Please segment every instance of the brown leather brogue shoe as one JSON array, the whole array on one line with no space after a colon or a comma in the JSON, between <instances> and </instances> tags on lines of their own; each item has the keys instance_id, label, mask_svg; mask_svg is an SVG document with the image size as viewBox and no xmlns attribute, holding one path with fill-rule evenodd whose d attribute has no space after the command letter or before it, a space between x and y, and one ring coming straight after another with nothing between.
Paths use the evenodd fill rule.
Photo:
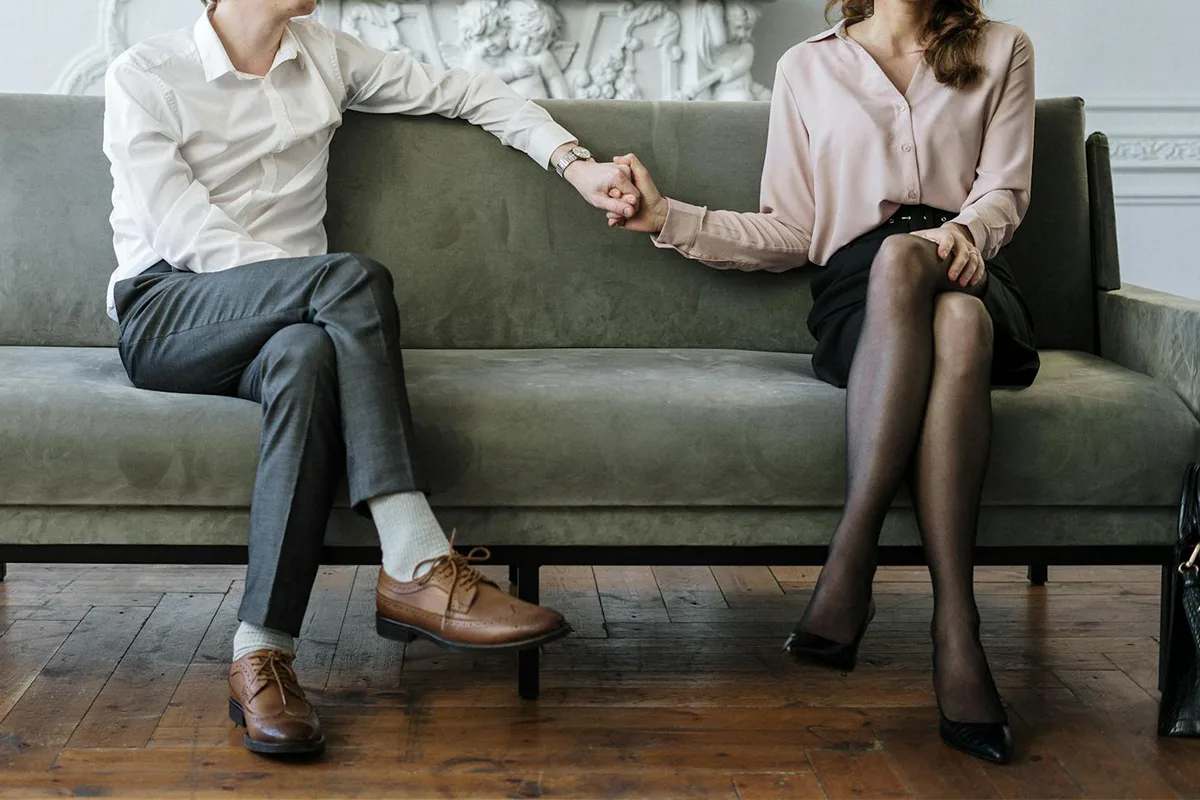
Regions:
<instances>
[{"instance_id":1,"label":"brown leather brogue shoe","mask_svg":"<svg viewBox=\"0 0 1200 800\"><path fill-rule=\"evenodd\" d=\"M324 749L325 740L317 714L307 700L291 665L294 659L292 654L266 649L253 652L233 662L229 677L230 700L229 705L230 718L238 725L246 728L243 739L245 747L253 752L267 754L316 754Z\"/></svg>"},{"instance_id":2,"label":"brown leather brogue shoe","mask_svg":"<svg viewBox=\"0 0 1200 800\"><path fill-rule=\"evenodd\" d=\"M381 568L376 590L377 610L377 632L385 637L405 642L423 636L449 649L490 652L533 648L567 635L572 629L558 612L513 597L484 576L472 563L486 560L490 555L485 548L475 548L466 557L454 551L422 563L431 565L430 571L414 581L396 581Z\"/></svg>"}]
</instances>

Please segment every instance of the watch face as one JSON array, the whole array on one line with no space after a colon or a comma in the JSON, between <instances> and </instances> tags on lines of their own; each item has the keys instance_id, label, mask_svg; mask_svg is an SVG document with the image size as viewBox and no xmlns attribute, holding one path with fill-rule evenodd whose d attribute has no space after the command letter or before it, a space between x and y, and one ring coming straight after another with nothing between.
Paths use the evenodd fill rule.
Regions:
<instances>
[{"instance_id":1,"label":"watch face","mask_svg":"<svg viewBox=\"0 0 1200 800\"><path fill-rule=\"evenodd\" d=\"M578 145L571 151L580 159L587 160L592 158L592 153L587 149Z\"/></svg>"}]
</instances>

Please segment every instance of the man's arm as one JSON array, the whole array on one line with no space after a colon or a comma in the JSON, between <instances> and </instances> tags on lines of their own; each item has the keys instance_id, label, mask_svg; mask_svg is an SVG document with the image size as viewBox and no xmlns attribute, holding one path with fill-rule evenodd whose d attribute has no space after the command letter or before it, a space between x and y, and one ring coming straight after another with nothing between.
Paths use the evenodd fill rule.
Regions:
<instances>
[{"instance_id":1,"label":"man's arm","mask_svg":"<svg viewBox=\"0 0 1200 800\"><path fill-rule=\"evenodd\" d=\"M344 107L375 113L432 114L463 119L494 134L501 142L526 153L546 170L553 167L565 152L578 143L578 139L555 122L542 107L522 97L496 76L486 73L470 73L460 69L445 70L420 63L406 53L380 51L341 31L334 31L338 65L347 91ZM565 176L590 204L629 217L636 209L638 193L630 180L628 167L579 161L569 167Z\"/></svg>"},{"instance_id":2,"label":"man's arm","mask_svg":"<svg viewBox=\"0 0 1200 800\"><path fill-rule=\"evenodd\" d=\"M551 155L562 145L576 143L575 137L556 123L544 109L519 95L500 79L489 73L472 73L459 69L445 70L422 64L406 53L380 51L341 31L334 31L338 62L347 90L346 107L373 113L431 114L464 119L487 130L506 144L526 153L544 168L551 168Z\"/></svg>"},{"instance_id":3,"label":"man's arm","mask_svg":"<svg viewBox=\"0 0 1200 800\"><path fill-rule=\"evenodd\" d=\"M175 267L196 272L215 272L250 263L289 256L282 248L255 240L239 225L211 202L208 190L194 178L192 171L180 154L181 132L167 101L165 91L158 79L126 61L118 61L108 71L105 84L106 96L103 148L111 163L114 182L124 200L132 205L133 215L146 242L162 258Z\"/></svg>"}]
</instances>

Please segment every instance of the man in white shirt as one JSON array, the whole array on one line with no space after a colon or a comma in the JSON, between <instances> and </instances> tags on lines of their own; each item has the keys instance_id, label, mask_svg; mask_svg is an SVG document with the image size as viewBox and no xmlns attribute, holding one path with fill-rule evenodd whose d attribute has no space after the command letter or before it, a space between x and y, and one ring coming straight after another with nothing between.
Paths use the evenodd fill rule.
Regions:
<instances>
[{"instance_id":1,"label":"man in white shirt","mask_svg":"<svg viewBox=\"0 0 1200 800\"><path fill-rule=\"evenodd\" d=\"M146 40L120 56L107 71L104 149L112 164L114 244L119 264L108 289L108 310L121 325L120 354L133 384L146 389L237 396L262 403L264 416L259 464L252 500L249 565L230 675L230 714L245 730L246 747L264 753L318 753L325 743L320 724L291 667L295 642L309 599L337 481L345 468L353 506L374 518L384 555L377 591L377 629L392 638L427 637L445 646L492 651L538 646L570 631L560 614L511 598L454 551L425 500L422 479L411 453L412 431L399 342L399 322L390 271L363 255L327 253L323 223L329 144L345 110L462 117L559 172L594 206L626 217L634 214L639 198L624 165L598 164L544 110L520 97L495 77L434 69L400 53L384 53L302 17L313 12L316 0L203 0L207 9L194 28Z\"/></svg>"}]
</instances>

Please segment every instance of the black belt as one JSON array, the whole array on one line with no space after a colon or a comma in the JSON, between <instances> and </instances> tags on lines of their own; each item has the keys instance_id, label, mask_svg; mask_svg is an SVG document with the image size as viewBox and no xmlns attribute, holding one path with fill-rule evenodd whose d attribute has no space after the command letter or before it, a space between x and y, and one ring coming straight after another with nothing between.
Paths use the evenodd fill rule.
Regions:
<instances>
[{"instance_id":1,"label":"black belt","mask_svg":"<svg viewBox=\"0 0 1200 800\"><path fill-rule=\"evenodd\" d=\"M919 205L902 206L889 218L885 224L896 224L900 222L917 222L925 224L931 227L943 224L953 218L953 214L929 206Z\"/></svg>"}]
</instances>

